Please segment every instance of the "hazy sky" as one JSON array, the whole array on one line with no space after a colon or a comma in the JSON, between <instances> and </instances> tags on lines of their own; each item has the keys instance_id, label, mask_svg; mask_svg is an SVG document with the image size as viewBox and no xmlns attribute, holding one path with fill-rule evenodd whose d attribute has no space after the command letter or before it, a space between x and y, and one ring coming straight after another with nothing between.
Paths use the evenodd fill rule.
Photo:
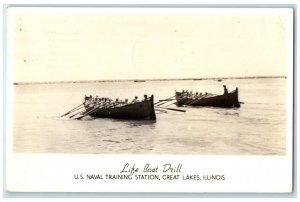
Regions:
<instances>
[{"instance_id":1,"label":"hazy sky","mask_svg":"<svg viewBox=\"0 0 300 202\"><path fill-rule=\"evenodd\" d=\"M10 9L8 19L8 45L10 58L13 62L14 82L35 81L101 80L110 79L142 79L175 78L215 77L232 76L267 76L286 75L286 58L287 32L286 19L281 15L246 15L232 12L232 14L212 13L199 14L195 12L189 14L161 12L157 14L148 13L144 14L118 13L101 13L101 9L91 12L84 9L71 12L57 12L32 12L21 12L17 9Z\"/></svg>"}]
</instances>

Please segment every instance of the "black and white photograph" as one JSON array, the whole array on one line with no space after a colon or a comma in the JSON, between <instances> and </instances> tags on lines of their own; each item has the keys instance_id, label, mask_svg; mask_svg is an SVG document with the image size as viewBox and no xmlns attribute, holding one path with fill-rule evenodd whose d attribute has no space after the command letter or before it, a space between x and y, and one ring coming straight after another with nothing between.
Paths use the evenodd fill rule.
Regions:
<instances>
[{"instance_id":1,"label":"black and white photograph","mask_svg":"<svg viewBox=\"0 0 300 202\"><path fill-rule=\"evenodd\" d=\"M8 155L78 155L113 156L114 161L125 156L160 158L172 156L155 167L145 161L138 170L137 163L123 161L121 166L110 168L118 174L128 172L133 176L139 172L174 172L169 177L157 175L152 178L148 176L146 180L157 180L161 184L167 180L177 180L176 173L181 180L188 180L191 176L179 176L189 165L178 160L176 165L171 162L177 158L230 158L288 158L288 167L282 171L290 176L292 145L291 111L293 94L293 10L288 8L116 8L44 7L7 7L7 62L11 92L8 96L8 111L11 115L11 133L6 134L8 141ZM230 180L230 176L216 170L223 166L216 166L212 174L193 176L193 181L214 181ZM70 173L77 179L81 177L91 179L88 173ZM291 178L285 178L290 186L273 191L286 192L291 190ZM99 179L108 180L116 177L103 174ZM251 170L259 172L257 167L247 167ZM264 191L263 187L257 190L249 188L249 191ZM14 181L15 174L12 174L8 181ZM27 190L26 185L15 190ZM18 169L13 160L11 166ZM233 189L228 191L240 191Z\"/></svg>"}]
</instances>

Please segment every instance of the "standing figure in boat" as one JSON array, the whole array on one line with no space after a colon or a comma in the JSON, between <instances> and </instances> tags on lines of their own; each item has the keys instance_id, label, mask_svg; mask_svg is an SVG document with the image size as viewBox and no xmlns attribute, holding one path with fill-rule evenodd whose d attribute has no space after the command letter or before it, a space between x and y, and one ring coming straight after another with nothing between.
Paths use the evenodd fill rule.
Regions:
<instances>
[{"instance_id":1,"label":"standing figure in boat","mask_svg":"<svg viewBox=\"0 0 300 202\"><path fill-rule=\"evenodd\" d=\"M227 95L228 93L228 89L227 91L226 85L223 85L224 91L224 95Z\"/></svg>"}]
</instances>

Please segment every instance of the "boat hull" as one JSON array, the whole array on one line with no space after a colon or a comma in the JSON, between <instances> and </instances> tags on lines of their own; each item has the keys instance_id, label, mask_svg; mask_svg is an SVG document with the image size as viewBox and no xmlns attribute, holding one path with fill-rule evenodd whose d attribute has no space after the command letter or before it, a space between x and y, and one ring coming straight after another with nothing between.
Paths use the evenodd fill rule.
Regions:
<instances>
[{"instance_id":1,"label":"boat hull","mask_svg":"<svg viewBox=\"0 0 300 202\"><path fill-rule=\"evenodd\" d=\"M189 98L185 98L180 95L183 93L177 92L176 91L176 95L177 105L180 106L186 105L191 106L205 106L218 107L227 108L240 107L240 104L238 98L238 87L236 90L227 94L219 95L212 97L197 99Z\"/></svg>"},{"instance_id":2,"label":"boat hull","mask_svg":"<svg viewBox=\"0 0 300 202\"><path fill-rule=\"evenodd\" d=\"M110 107L102 109L97 110L94 112L90 114L90 116L98 118L111 118L122 119L143 120L156 120L156 117L153 102L153 96L150 97L152 98L140 102L126 105L118 107ZM86 108L88 112L88 108L86 107Z\"/></svg>"}]
</instances>

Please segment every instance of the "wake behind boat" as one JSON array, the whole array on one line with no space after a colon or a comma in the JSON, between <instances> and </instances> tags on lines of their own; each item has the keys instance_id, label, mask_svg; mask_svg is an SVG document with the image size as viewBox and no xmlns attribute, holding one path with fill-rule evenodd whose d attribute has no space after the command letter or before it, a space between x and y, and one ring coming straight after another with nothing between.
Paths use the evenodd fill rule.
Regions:
<instances>
[{"instance_id":1,"label":"wake behind boat","mask_svg":"<svg viewBox=\"0 0 300 202\"><path fill-rule=\"evenodd\" d=\"M238 99L238 88L237 88L233 91L229 93L228 92L226 87L224 84L224 94L222 95L217 95L206 93L205 94L199 93L194 94L191 92L186 91L180 92L175 92L175 97L177 101L177 106L184 106L182 105L191 106L207 106L218 107L227 108L240 107L240 103Z\"/></svg>"}]
</instances>

